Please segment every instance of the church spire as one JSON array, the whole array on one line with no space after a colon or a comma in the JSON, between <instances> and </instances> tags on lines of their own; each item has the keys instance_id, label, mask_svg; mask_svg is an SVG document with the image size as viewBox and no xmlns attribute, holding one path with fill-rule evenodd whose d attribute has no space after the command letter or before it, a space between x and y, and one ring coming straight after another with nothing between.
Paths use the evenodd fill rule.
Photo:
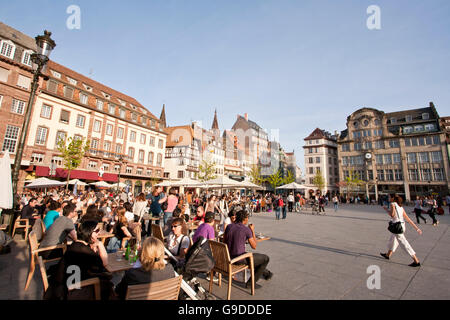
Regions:
<instances>
[{"instance_id":1,"label":"church spire","mask_svg":"<svg viewBox=\"0 0 450 320\"><path fill-rule=\"evenodd\" d=\"M160 120L164 128L168 127L167 126L166 121L165 108L165 104L163 104L163 106L160 117Z\"/></svg>"},{"instance_id":2,"label":"church spire","mask_svg":"<svg viewBox=\"0 0 450 320\"><path fill-rule=\"evenodd\" d=\"M218 130L219 130L218 122L217 117L217 110L215 110L214 117L214 118L211 129Z\"/></svg>"}]
</instances>

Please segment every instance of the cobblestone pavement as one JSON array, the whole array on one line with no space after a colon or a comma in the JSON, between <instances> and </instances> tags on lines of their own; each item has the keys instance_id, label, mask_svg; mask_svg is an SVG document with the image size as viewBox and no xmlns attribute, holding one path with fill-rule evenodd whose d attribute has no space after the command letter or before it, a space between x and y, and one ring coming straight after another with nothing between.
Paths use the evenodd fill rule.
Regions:
<instances>
[{"instance_id":1,"label":"cobblestone pavement","mask_svg":"<svg viewBox=\"0 0 450 320\"><path fill-rule=\"evenodd\" d=\"M274 213L256 213L250 218L250 222L255 224L256 230L272 238L259 243L256 252L264 253L270 256L269 269L275 274L270 281L263 280L257 281L261 286L252 297L249 290L234 280L230 299L294 300L305 299L389 299L450 299L450 234L449 227L450 217L446 208L445 216L436 216L441 223L436 227L432 226L431 219L427 218L427 223L419 225L423 232L421 236L411 227L407 226L406 237L416 252L422 265L419 269L407 266L413 261L400 247L388 261L378 255L386 251L389 234L387 230L388 216L380 206L352 205L341 205L337 213L329 205L325 215L312 215L310 211L302 213L288 213L287 219L276 221ZM0 299L42 299L42 287L40 274L37 270L28 291L23 290L28 269L28 255L26 243L17 235L10 254L0 256ZM381 272L381 288L369 290L367 286L367 280L372 274L367 272L368 266L378 266ZM226 299L227 281L223 280L221 288L216 283L213 288L213 294L218 299ZM200 278L203 287L208 290L208 282ZM408 207L406 212L410 213L413 209ZM414 213L409 216L415 221Z\"/></svg>"}]
</instances>

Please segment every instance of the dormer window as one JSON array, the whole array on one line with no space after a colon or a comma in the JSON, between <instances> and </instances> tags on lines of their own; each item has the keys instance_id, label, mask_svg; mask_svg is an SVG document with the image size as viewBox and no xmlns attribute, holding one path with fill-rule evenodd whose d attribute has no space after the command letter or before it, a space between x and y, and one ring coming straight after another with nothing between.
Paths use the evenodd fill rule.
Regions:
<instances>
[{"instance_id":1,"label":"dormer window","mask_svg":"<svg viewBox=\"0 0 450 320\"><path fill-rule=\"evenodd\" d=\"M126 115L126 111L124 109L120 109L120 117L124 119Z\"/></svg>"},{"instance_id":2,"label":"dormer window","mask_svg":"<svg viewBox=\"0 0 450 320\"><path fill-rule=\"evenodd\" d=\"M33 52L34 51L29 50L25 50L23 53L22 59L22 63L26 65L31 67L32 65L31 60L31 56Z\"/></svg>"},{"instance_id":3,"label":"dormer window","mask_svg":"<svg viewBox=\"0 0 450 320\"><path fill-rule=\"evenodd\" d=\"M126 102L118 98L117 99L122 106L126 106Z\"/></svg>"},{"instance_id":4,"label":"dormer window","mask_svg":"<svg viewBox=\"0 0 450 320\"><path fill-rule=\"evenodd\" d=\"M137 110L137 107L131 104L131 106L133 110Z\"/></svg>"},{"instance_id":5,"label":"dormer window","mask_svg":"<svg viewBox=\"0 0 450 320\"><path fill-rule=\"evenodd\" d=\"M423 121L424 120L428 120L429 118L429 113L423 113L422 116Z\"/></svg>"},{"instance_id":6,"label":"dormer window","mask_svg":"<svg viewBox=\"0 0 450 320\"><path fill-rule=\"evenodd\" d=\"M390 123L392 124L396 123L396 120L398 119L394 118L390 118Z\"/></svg>"},{"instance_id":7,"label":"dormer window","mask_svg":"<svg viewBox=\"0 0 450 320\"><path fill-rule=\"evenodd\" d=\"M102 93L106 99L110 99L112 97L108 94L103 92Z\"/></svg>"},{"instance_id":8,"label":"dormer window","mask_svg":"<svg viewBox=\"0 0 450 320\"><path fill-rule=\"evenodd\" d=\"M16 47L15 46L12 41L7 40L3 40L0 44L0 54L13 60Z\"/></svg>"},{"instance_id":9,"label":"dormer window","mask_svg":"<svg viewBox=\"0 0 450 320\"><path fill-rule=\"evenodd\" d=\"M77 85L77 81L76 80L69 77L67 77L68 80L70 84L71 84L75 86Z\"/></svg>"},{"instance_id":10,"label":"dormer window","mask_svg":"<svg viewBox=\"0 0 450 320\"><path fill-rule=\"evenodd\" d=\"M97 99L96 106L97 104L97 109L101 111L103 111L103 101Z\"/></svg>"},{"instance_id":11,"label":"dormer window","mask_svg":"<svg viewBox=\"0 0 450 320\"><path fill-rule=\"evenodd\" d=\"M92 87L89 86L83 83L83 85L87 91L92 92Z\"/></svg>"},{"instance_id":12,"label":"dormer window","mask_svg":"<svg viewBox=\"0 0 450 320\"><path fill-rule=\"evenodd\" d=\"M85 93L80 93L80 102L83 104L87 104L88 102L88 95L84 94Z\"/></svg>"},{"instance_id":13,"label":"dormer window","mask_svg":"<svg viewBox=\"0 0 450 320\"><path fill-rule=\"evenodd\" d=\"M412 116L410 115L406 115L405 118L406 123L407 122L411 122L412 120Z\"/></svg>"},{"instance_id":14,"label":"dormer window","mask_svg":"<svg viewBox=\"0 0 450 320\"><path fill-rule=\"evenodd\" d=\"M60 73L53 70L51 70L52 75L56 78L61 79L61 74Z\"/></svg>"}]
</instances>

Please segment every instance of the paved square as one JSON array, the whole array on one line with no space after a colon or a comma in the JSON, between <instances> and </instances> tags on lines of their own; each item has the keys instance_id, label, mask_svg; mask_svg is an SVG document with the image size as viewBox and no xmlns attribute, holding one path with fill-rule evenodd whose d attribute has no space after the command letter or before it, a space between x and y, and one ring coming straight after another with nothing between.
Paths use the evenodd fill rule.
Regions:
<instances>
[{"instance_id":1,"label":"paved square","mask_svg":"<svg viewBox=\"0 0 450 320\"><path fill-rule=\"evenodd\" d=\"M350 205L341 205L337 213L330 207L326 208L326 216L311 215L310 210L306 213L288 213L287 219L276 221L273 213L257 213L250 218L250 222L255 224L255 230L272 238L258 244L257 252L268 254L270 258L269 269L275 274L270 281L260 280L261 288L256 290L255 297L249 294L250 290L234 281L230 298L247 300L258 299L266 300L331 299L450 299L450 236L449 227L450 217L446 208L446 216L437 216L440 223L437 227L433 227L429 218L428 223L419 225L423 232L420 237L412 227L407 226L406 237L416 252L422 266L418 268L407 267L413 261L400 247L388 261L379 256L380 252L386 252L389 234L387 230L388 216L380 206ZM23 292L28 266L28 255L25 242L16 236L12 254L0 256L0 299L40 299L42 295L42 286L39 272L36 272L33 280L27 292ZM372 265L378 266L381 271L381 289L367 289L367 280L371 274L367 274L367 268ZM213 293L219 299L226 298L227 283L223 280L221 288L214 284ZM208 289L208 283L201 278L203 288ZM406 208L409 214L413 208ZM410 217L415 221L415 217L412 213Z\"/></svg>"}]
</instances>

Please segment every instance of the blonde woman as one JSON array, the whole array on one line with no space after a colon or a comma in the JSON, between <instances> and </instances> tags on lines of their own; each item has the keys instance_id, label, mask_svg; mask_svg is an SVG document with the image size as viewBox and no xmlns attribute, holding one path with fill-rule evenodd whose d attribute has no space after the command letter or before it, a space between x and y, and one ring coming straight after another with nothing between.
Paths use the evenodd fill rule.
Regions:
<instances>
[{"instance_id":1,"label":"blonde woman","mask_svg":"<svg viewBox=\"0 0 450 320\"><path fill-rule=\"evenodd\" d=\"M164 256L164 245L160 240L153 237L147 237L144 241L141 249L139 253L139 263L136 264L135 267L126 271L124 276L121 281L117 286L115 291L120 299L125 300L127 290L129 285L143 284L148 283L166 280L175 277L175 273L172 265L165 263Z\"/></svg>"}]
</instances>

